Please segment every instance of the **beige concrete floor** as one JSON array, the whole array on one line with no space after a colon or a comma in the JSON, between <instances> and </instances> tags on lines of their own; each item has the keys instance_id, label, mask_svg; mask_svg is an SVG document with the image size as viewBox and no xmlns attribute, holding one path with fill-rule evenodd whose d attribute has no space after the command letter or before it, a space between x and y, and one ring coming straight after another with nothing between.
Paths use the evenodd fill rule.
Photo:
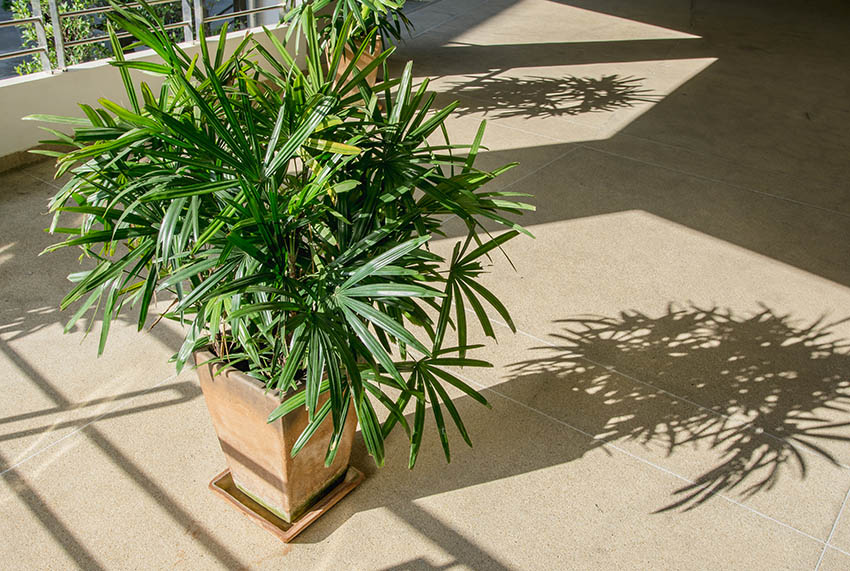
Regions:
<instances>
[{"instance_id":1,"label":"beige concrete floor","mask_svg":"<svg viewBox=\"0 0 850 571\"><path fill-rule=\"evenodd\" d=\"M442 0L414 12L416 32L395 61L413 58L418 78L432 77L442 100L462 101L450 128L457 141L471 140L480 118L490 121L482 164L522 163L493 185L536 194L537 212L524 219L537 239L517 239L507 249L517 269L498 259L485 282L510 306L521 332L512 337L506 329L481 353L497 364L493 370L463 372L493 403L492 411L457 398L476 447L467 450L454 434L453 462L446 466L432 430L415 472L406 470L406 442L400 432L388 441L388 466L376 472L358 443L353 463L369 473L368 481L286 548L205 489L224 464L192 371L175 377L165 361L178 343L179 332L162 326L140 337L129 322L118 328L105 356L95 360L96 342L78 330L64 336L57 303L77 262L71 252L35 257L52 239L43 234L45 201L55 190L46 164L0 175L0 207L6 220L0 234L0 405L0 559L4 568L41 568L532 569L850 569L850 510L844 509L850 487L850 356L850 168L850 44L848 10L841 2L662 0Z\"/></svg>"}]
</instances>

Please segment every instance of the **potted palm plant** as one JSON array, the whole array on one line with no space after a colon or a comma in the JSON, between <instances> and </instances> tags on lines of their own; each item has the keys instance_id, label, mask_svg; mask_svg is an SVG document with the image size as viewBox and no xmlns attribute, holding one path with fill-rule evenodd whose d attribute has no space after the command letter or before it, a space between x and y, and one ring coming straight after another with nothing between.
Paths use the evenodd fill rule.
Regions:
<instances>
[{"instance_id":1,"label":"potted palm plant","mask_svg":"<svg viewBox=\"0 0 850 571\"><path fill-rule=\"evenodd\" d=\"M417 459L429 404L448 461L450 454L447 425L453 422L466 444L472 443L449 393L455 389L486 405L486 398L458 377L455 368L489 366L470 357L466 331L473 320L494 338L487 307L512 324L507 308L479 282L488 256L524 230L506 217L530 208L513 194L481 188L509 166L489 172L474 168L484 125L470 146L431 143L455 105L436 110L426 82L414 89L410 63L400 77L372 87L364 79L392 50L359 69L364 44L345 68L339 66L354 20L322 41L310 9L305 12L306 67L303 71L272 33L265 44L248 35L228 57L222 40L213 52L204 37L194 58L170 40L161 23L144 5L140 12L117 6L112 21L158 55L162 63L126 60L111 28L114 62L125 82L127 106L103 99L98 109L81 104L85 118L30 117L74 126L71 134L50 131L72 150L57 154L57 176L71 172L71 178L49 203L55 217L50 232L69 236L46 251L78 246L91 264L71 277L74 285L61 303L62 310L78 304L68 326L100 307L102 315L99 349L102 353L113 320L134 306L139 330L147 324L154 296L171 296L171 307L159 316L183 324L186 338L174 358L178 370L194 358L213 420L235 482L245 493L290 522L344 472L357 423L368 451L379 466L384 463L384 439L398 426L410 436L409 466ZM446 257L428 247L450 216L464 222L466 231ZM152 73L162 86L133 82L131 69ZM487 220L505 225L505 231L492 237L481 226ZM63 214L82 218L77 228L61 227L57 221ZM388 411L381 422L376 406Z\"/></svg>"},{"instance_id":2,"label":"potted palm plant","mask_svg":"<svg viewBox=\"0 0 850 571\"><path fill-rule=\"evenodd\" d=\"M362 41L370 31L378 30L372 41L386 40L390 43L397 43L401 38L403 29L411 29L411 23L402 11L406 0L299 0L294 2L285 17L285 21L296 24L295 29L300 28L299 24L308 10L313 14L317 14L324 23L320 28L327 34L337 33L349 19L353 23L349 38L355 41Z\"/></svg>"},{"instance_id":3,"label":"potted palm plant","mask_svg":"<svg viewBox=\"0 0 850 571\"><path fill-rule=\"evenodd\" d=\"M333 36L340 37L340 31L347 22L352 23L347 33L348 43L344 48L341 62L344 69L352 60L357 61L357 68L362 69L374 60L388 44L396 45L400 40L404 29L411 30L411 23L402 11L406 0L297 0L283 19L289 24L288 39L293 33L300 34L306 14L318 14L320 32L326 37ZM383 70L379 65L367 77L367 82L374 86ZM359 47L364 44L368 47L355 59L354 54L359 51Z\"/></svg>"}]
</instances>

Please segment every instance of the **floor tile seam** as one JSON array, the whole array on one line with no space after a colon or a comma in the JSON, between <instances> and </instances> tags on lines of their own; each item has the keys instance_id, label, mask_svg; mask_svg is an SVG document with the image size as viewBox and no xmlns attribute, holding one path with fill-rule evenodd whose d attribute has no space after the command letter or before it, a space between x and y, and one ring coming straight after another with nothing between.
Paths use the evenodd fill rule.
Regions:
<instances>
[{"instance_id":1,"label":"floor tile seam","mask_svg":"<svg viewBox=\"0 0 850 571\"><path fill-rule=\"evenodd\" d=\"M522 132L545 138L562 143L567 143L568 141L564 139L529 130L522 129L506 125L499 125L498 121L502 118L497 117L490 119L486 117L487 113L485 110L483 113L489 124L497 125L501 127L512 129ZM567 117L561 117L561 120L569 125L577 128L590 130L598 133L605 130L591 126L571 119ZM467 99L478 102L492 104L492 100L467 94L458 93L453 95L460 100ZM445 91L439 91L440 94L447 95Z\"/></svg>"},{"instance_id":2,"label":"floor tile seam","mask_svg":"<svg viewBox=\"0 0 850 571\"><path fill-rule=\"evenodd\" d=\"M444 0L426 0L424 1L420 0L417 2L412 2L408 3L404 6L403 13L409 16L409 15L432 7L437 4L441 3Z\"/></svg>"},{"instance_id":3,"label":"floor tile seam","mask_svg":"<svg viewBox=\"0 0 850 571\"><path fill-rule=\"evenodd\" d=\"M480 383L455 370L455 374L469 383L476 385L485 391L491 392L509 401L552 421L587 437L615 450L628 457L688 484L695 484L696 482L684 476L662 466L648 459L620 447L609 440L598 437L527 404ZM752 513L757 516L803 536L823 546L828 545L825 541L793 526L721 493L712 491L707 494L711 497L715 496L725 500L729 503Z\"/></svg>"},{"instance_id":4,"label":"floor tile seam","mask_svg":"<svg viewBox=\"0 0 850 571\"><path fill-rule=\"evenodd\" d=\"M721 161L731 166L738 166L746 168L749 166L742 163L737 163L732 159L719 153L696 149L680 144L666 142L649 137L622 132L615 134L619 137L626 139L632 139L636 142L643 143L666 148L687 153L702 159L706 158ZM771 175L784 176L783 172L758 167L767 175ZM605 151L595 146L595 145L602 141L587 141L584 144L596 150ZM731 186L735 186L747 189L746 185L730 182L720 181Z\"/></svg>"},{"instance_id":5,"label":"floor tile seam","mask_svg":"<svg viewBox=\"0 0 850 571\"><path fill-rule=\"evenodd\" d=\"M77 435L85 429L108 415L128 407L131 403L144 396L166 383L177 378L178 374L176 373L163 379L147 389L144 393L140 394L133 398L126 401L122 401L116 406L108 408L104 412L88 422L78 427L69 433L42 447L31 453L14 464L0 471L0 477L13 470L57 445L65 440Z\"/></svg>"},{"instance_id":6,"label":"floor tile seam","mask_svg":"<svg viewBox=\"0 0 850 571\"><path fill-rule=\"evenodd\" d=\"M576 143L570 141L566 139L555 137L546 134L509 125L500 123L501 118L489 118L485 116L482 120L486 120L488 127L493 127L515 131L541 138L546 139L554 143L574 145L579 146L580 142ZM465 99L470 99L476 101L489 102L485 99L463 94L456 95L458 100ZM591 127L565 119L573 126L588 129L594 129ZM431 81L450 76L436 75L429 75L425 76ZM468 117L461 114L455 110L450 117L457 119ZM443 91L434 91L440 95L450 95Z\"/></svg>"},{"instance_id":7,"label":"floor tile seam","mask_svg":"<svg viewBox=\"0 0 850 571\"><path fill-rule=\"evenodd\" d=\"M681 144L667 142L656 139L650 137L620 132L617 136L629 139L633 139L638 142L643 142L662 147L682 151L696 155L720 160L730 164L734 164L733 160L725 156L718 153L694 149ZM775 173L777 171L768 171Z\"/></svg>"},{"instance_id":8,"label":"floor tile seam","mask_svg":"<svg viewBox=\"0 0 850 571\"><path fill-rule=\"evenodd\" d=\"M593 146L593 141L572 143L589 151L606 155L669 171L675 173L741 190L764 197L792 204L825 212L842 217L850 218L850 214L812 203L781 196L749 187L684 170L622 154L601 149Z\"/></svg>"},{"instance_id":9,"label":"floor tile seam","mask_svg":"<svg viewBox=\"0 0 850 571\"><path fill-rule=\"evenodd\" d=\"M477 2L475 5L464 11L457 14L447 14L447 18L443 19L437 24L431 26L419 32L410 35L410 39L412 40L434 31L449 22L472 12L482 4L487 2ZM447 0L439 0L430 5L417 10L413 13L423 13L428 10L434 9Z\"/></svg>"},{"instance_id":10,"label":"floor tile seam","mask_svg":"<svg viewBox=\"0 0 850 571\"><path fill-rule=\"evenodd\" d=\"M750 425L745 421L736 419L728 415L722 413L682 396L664 389L611 366L603 364L583 356L579 357L586 362L603 368L622 377L655 390L671 398L685 402L706 412L728 421L755 434L769 438L792 447L795 451L813 458L823 458L807 448L798 445L768 431L758 429ZM844 470L850 470L850 466L838 462L832 464L837 468Z\"/></svg>"},{"instance_id":11,"label":"floor tile seam","mask_svg":"<svg viewBox=\"0 0 850 571\"><path fill-rule=\"evenodd\" d=\"M850 557L850 552L847 551L834 545L829 544L825 546L831 550L835 551L844 555L845 556Z\"/></svg>"},{"instance_id":12,"label":"floor tile seam","mask_svg":"<svg viewBox=\"0 0 850 571\"><path fill-rule=\"evenodd\" d=\"M50 186L58 190L62 189L61 185L56 184L55 180L48 180L35 175L28 172L23 174L37 181Z\"/></svg>"},{"instance_id":13,"label":"floor tile seam","mask_svg":"<svg viewBox=\"0 0 850 571\"><path fill-rule=\"evenodd\" d=\"M567 144L576 146L580 146L580 143L574 143L565 139L561 139L544 134L504 124L499 123L499 119L486 119L488 123L488 126L493 126L504 129L510 130L545 139L560 144Z\"/></svg>"},{"instance_id":14,"label":"floor tile seam","mask_svg":"<svg viewBox=\"0 0 850 571\"><path fill-rule=\"evenodd\" d=\"M124 348L133 345L138 345L140 335L138 331L129 331L126 339L115 337L115 339L110 338L110 340L104 351L104 355L107 359L110 355L119 355ZM9 335L4 331L0 331L0 340L12 344L29 336L31 334L26 331L18 331ZM170 351L168 357L174 354L174 350L170 349L164 342L158 339L147 331L140 333L143 341L151 341L163 346L166 351ZM73 326L78 329L72 329L67 333L61 335L70 337L77 334L83 335L83 339L79 342L82 347L92 330L87 331L80 329L81 324ZM64 328L66 324L65 322L58 320L47 325L50 327L57 325ZM126 321L119 324L129 327L135 327L135 324ZM126 316L121 315L119 319Z\"/></svg>"},{"instance_id":15,"label":"floor tile seam","mask_svg":"<svg viewBox=\"0 0 850 571\"><path fill-rule=\"evenodd\" d=\"M791 446L796 451L812 458L823 458L807 448L798 445L768 431L763 430L759 431L743 422L690 399L667 390L622 371L612 366L601 363L581 355L576 355L575 358L604 369L629 380L650 388L666 395L671 398L685 402L717 417L725 419L745 429L758 435L764 436ZM517 333L553 348L560 348L556 344L520 329L516 329ZM508 325L497 318L487 315L491 321L504 328L511 329ZM835 467L845 470L850 470L850 466L839 462L834 462ZM469 308L465 312L470 313Z\"/></svg>"},{"instance_id":16,"label":"floor tile seam","mask_svg":"<svg viewBox=\"0 0 850 571\"><path fill-rule=\"evenodd\" d=\"M579 147L573 146L566 151L555 158L536 168L530 172L522 176L516 180L509 183L503 187L497 190L497 192L504 191L523 181L524 181L530 177L539 173L543 170L566 157L579 149Z\"/></svg>"},{"instance_id":17,"label":"floor tile seam","mask_svg":"<svg viewBox=\"0 0 850 571\"><path fill-rule=\"evenodd\" d=\"M822 206L812 203L798 200L727 181L706 176L692 171L674 168L669 166L606 150L594 146L597 140L577 142L572 142L533 131L507 125L499 124L498 119L488 119L488 123L500 128L509 129L566 144L570 144L590 151L628 160L714 183L742 190L765 197L805 207L819 210L840 216L850 218L850 214L835 209ZM644 138L631 136L630 137L655 144L667 146L699 155L708 156L716 156L674 145L668 145ZM476 101L487 102L487 100L464 94L457 96L461 99L466 98ZM593 129L592 127L565 119L570 125L586 129ZM601 140L603 141L610 139L610 137Z\"/></svg>"},{"instance_id":18,"label":"floor tile seam","mask_svg":"<svg viewBox=\"0 0 850 571\"><path fill-rule=\"evenodd\" d=\"M564 158L579 149L577 147L572 147L554 159L537 168L531 172L508 184L503 187L499 188L496 192L504 191L516 184L539 172L554 163ZM456 214L452 214L443 220L442 223L445 224L458 217Z\"/></svg>"},{"instance_id":19,"label":"floor tile seam","mask_svg":"<svg viewBox=\"0 0 850 571\"><path fill-rule=\"evenodd\" d=\"M822 550L820 556L814 569L818 571L821 565L826 552L829 547L831 547L831 543L837 529L845 507L850 497L850 489L849 487L835 519L833 525Z\"/></svg>"}]
</instances>

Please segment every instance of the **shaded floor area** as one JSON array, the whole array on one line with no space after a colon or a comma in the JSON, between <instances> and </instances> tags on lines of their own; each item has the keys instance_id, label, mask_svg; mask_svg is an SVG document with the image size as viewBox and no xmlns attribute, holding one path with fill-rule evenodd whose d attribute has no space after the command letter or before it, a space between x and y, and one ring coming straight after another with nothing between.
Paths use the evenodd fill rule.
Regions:
<instances>
[{"instance_id":1,"label":"shaded floor area","mask_svg":"<svg viewBox=\"0 0 850 571\"><path fill-rule=\"evenodd\" d=\"M103 358L96 359L96 334L83 341L83 328L62 336L64 318L56 309L68 274L80 267L72 252L36 257L49 242L45 201L55 190L47 163L0 175L0 209L9 216L0 237L0 381L7 396L0 405L0 515L6 523L0 557L20 568L558 569L625 568L847 569L850 564L850 320L850 97L848 7L839 2L664 0L441 0L416 8L414 37L394 56L397 64L413 58L418 79L429 77L442 102L461 101L449 127L456 142L471 141L481 119L488 119L483 165L521 164L492 184L534 194L537 210L523 219L536 238L512 241L506 250L514 266L497 257L485 282L511 309L520 333L504 330L480 352L495 368L460 372L493 402L491 411L460 395L456 402L476 447L467 450L453 434L452 464L446 465L432 425L415 471L408 471L402 432L387 441L388 466L376 472L359 444L353 462L370 475L366 482L287 548L212 496L205 487L224 462L192 371L175 376L167 360L179 343L179 332L162 326L139 336L131 320L118 325ZM453 247L451 232L436 248Z\"/></svg>"}]
</instances>

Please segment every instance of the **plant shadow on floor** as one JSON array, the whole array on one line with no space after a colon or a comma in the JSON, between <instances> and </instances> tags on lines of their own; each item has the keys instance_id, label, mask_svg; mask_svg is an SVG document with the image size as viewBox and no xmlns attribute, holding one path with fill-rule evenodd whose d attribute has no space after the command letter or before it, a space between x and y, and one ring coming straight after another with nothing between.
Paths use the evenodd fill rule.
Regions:
<instances>
[{"instance_id":1,"label":"plant shadow on floor","mask_svg":"<svg viewBox=\"0 0 850 571\"><path fill-rule=\"evenodd\" d=\"M644 78L612 74L599 77L534 77L526 78L494 77L474 78L470 81L453 85L446 92L452 99L461 98L457 112L462 115L477 113L493 113L494 118L527 117L549 117L570 116L598 112L611 112L620 109L633 107L641 103L655 103L662 97L641 86Z\"/></svg>"},{"instance_id":2,"label":"plant shadow on floor","mask_svg":"<svg viewBox=\"0 0 850 571\"><path fill-rule=\"evenodd\" d=\"M813 462L839 464L848 460L836 455L850 438L850 344L837 333L844 321L821 319L809 324L761 305L748 312L672 304L659 317L631 310L612 317L579 317L556 321L561 330L551 337L553 344L525 350L539 355L491 372L468 372L476 380L503 378L482 392L494 406L491 411L464 397L454 399L475 446L469 449L452 433L452 463L446 464L428 412L423 446L415 470L407 470L406 437L400 430L387 439L387 466L376 470L358 437L351 461L369 475L363 485L298 540L309 543L321 541L356 513L381 508L442 547L462 564L484 561L499 569L499 561L465 535L463 524L437 523L440 513L430 513L433 504L417 501L518 476L529 477L527 496L508 485L514 496L495 501L500 510L527 504L541 507L535 476L548 468L564 467L550 473L577 510L582 510L584 493L607 509L595 517L617 519L623 491L586 479L617 466L569 466L602 449L616 459L621 456L608 442L692 480L671 497L634 500L631 508L673 513L697 509L719 494L739 500L770 492L780 482L803 485ZM553 495L544 504L561 510L566 496ZM467 505L475 505L483 496L473 490ZM446 501L435 499L435 510Z\"/></svg>"},{"instance_id":3,"label":"plant shadow on floor","mask_svg":"<svg viewBox=\"0 0 850 571\"><path fill-rule=\"evenodd\" d=\"M772 489L784 472L797 473L802 480L807 474L807 456L820 456L839 466L841 462L825 444L850 440L847 417L850 406L850 343L834 339L832 328L848 320L801 324L764 306L749 316L718 308L676 307L671 305L663 316L654 318L637 311L623 312L619 316L562 319L563 331L555 335L555 346L535 348L547 355L515 364L511 369L518 375L512 384L536 383L542 378L557 384L546 392L548 401L568 411L563 420L605 441L634 441L670 456L682 449L691 449L717 459L715 465L693 479L693 483L678 489L675 501L660 510L691 509L708 501L715 493L733 493L744 498Z\"/></svg>"}]
</instances>

